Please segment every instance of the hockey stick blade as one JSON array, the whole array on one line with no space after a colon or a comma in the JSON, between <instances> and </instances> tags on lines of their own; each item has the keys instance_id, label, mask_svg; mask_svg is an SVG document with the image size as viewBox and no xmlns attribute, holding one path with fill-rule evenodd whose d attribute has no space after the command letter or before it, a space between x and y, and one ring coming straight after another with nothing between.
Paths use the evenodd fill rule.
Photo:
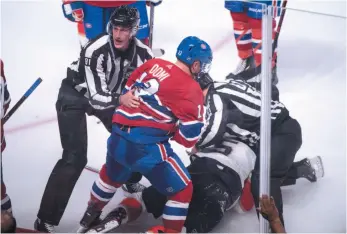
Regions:
<instances>
[{"instance_id":1,"label":"hockey stick blade","mask_svg":"<svg viewBox=\"0 0 347 234\"><path fill-rule=\"evenodd\" d=\"M160 48L154 48L156 49L152 49L152 50L154 57L160 57L164 55L165 54L165 50Z\"/></svg>"},{"instance_id":2,"label":"hockey stick blade","mask_svg":"<svg viewBox=\"0 0 347 234\"><path fill-rule=\"evenodd\" d=\"M111 231L119 227L120 225L117 219L115 217L114 219L110 219L106 221L102 222L99 224L91 228L84 232L87 233L106 233Z\"/></svg>"},{"instance_id":3,"label":"hockey stick blade","mask_svg":"<svg viewBox=\"0 0 347 234\"><path fill-rule=\"evenodd\" d=\"M3 119L4 123L5 124L8 120L15 112L23 103L33 92L40 84L42 81L41 77L40 79L39 77L32 85L24 94L20 99L12 108Z\"/></svg>"}]
</instances>

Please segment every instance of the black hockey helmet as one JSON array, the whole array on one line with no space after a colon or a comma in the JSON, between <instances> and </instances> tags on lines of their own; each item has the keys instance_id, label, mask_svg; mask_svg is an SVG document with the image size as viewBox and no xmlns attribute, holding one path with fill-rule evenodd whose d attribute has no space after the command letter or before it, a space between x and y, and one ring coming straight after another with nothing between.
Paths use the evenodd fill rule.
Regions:
<instances>
[{"instance_id":1,"label":"black hockey helmet","mask_svg":"<svg viewBox=\"0 0 347 234\"><path fill-rule=\"evenodd\" d=\"M207 73L200 73L198 77L197 76L197 81L199 84L202 90L206 89L210 85L214 82L210 75Z\"/></svg>"},{"instance_id":2,"label":"black hockey helmet","mask_svg":"<svg viewBox=\"0 0 347 234\"><path fill-rule=\"evenodd\" d=\"M123 5L121 6L116 8L112 14L109 21L107 28L108 33L112 36L112 31L113 27L120 26L130 28L132 31L133 36L135 36L137 32L139 24L140 19L138 10L134 7L132 7L127 5Z\"/></svg>"}]
</instances>

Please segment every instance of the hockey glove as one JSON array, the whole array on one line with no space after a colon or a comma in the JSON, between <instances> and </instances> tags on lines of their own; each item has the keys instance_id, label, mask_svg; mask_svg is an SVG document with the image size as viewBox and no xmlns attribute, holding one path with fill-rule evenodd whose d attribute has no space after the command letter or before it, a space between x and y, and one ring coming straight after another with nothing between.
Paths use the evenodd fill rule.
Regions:
<instances>
[{"instance_id":1,"label":"hockey glove","mask_svg":"<svg viewBox=\"0 0 347 234\"><path fill-rule=\"evenodd\" d=\"M63 3L62 8L64 16L69 20L73 22L82 22L84 18L83 3L84 2L77 1L75 2L67 2Z\"/></svg>"},{"instance_id":2,"label":"hockey glove","mask_svg":"<svg viewBox=\"0 0 347 234\"><path fill-rule=\"evenodd\" d=\"M147 3L148 6L152 6L150 5L156 6L160 5L162 2L162 0L148 0Z\"/></svg>"}]
</instances>

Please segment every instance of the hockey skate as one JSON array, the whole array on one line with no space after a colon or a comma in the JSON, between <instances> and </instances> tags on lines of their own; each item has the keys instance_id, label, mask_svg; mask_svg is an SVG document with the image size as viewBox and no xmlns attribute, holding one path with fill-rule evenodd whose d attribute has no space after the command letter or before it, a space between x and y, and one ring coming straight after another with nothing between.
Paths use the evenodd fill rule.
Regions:
<instances>
[{"instance_id":1,"label":"hockey skate","mask_svg":"<svg viewBox=\"0 0 347 234\"><path fill-rule=\"evenodd\" d=\"M122 185L122 189L125 193L134 194L132 193L142 192L146 187L143 185L139 183L129 183L128 184L124 184Z\"/></svg>"},{"instance_id":2,"label":"hockey skate","mask_svg":"<svg viewBox=\"0 0 347 234\"><path fill-rule=\"evenodd\" d=\"M113 211L108 214L104 219L96 223L90 228L84 231L86 233L106 233L112 231L121 225L123 218L124 220L127 216L126 211L123 207L118 207Z\"/></svg>"},{"instance_id":3,"label":"hockey skate","mask_svg":"<svg viewBox=\"0 0 347 234\"><path fill-rule=\"evenodd\" d=\"M322 178L324 175L324 168L322 160L320 156L316 156L316 157L310 159L306 158L298 162L296 162L297 166L297 173L299 177L303 177L310 181L311 182L316 182L318 178Z\"/></svg>"},{"instance_id":4,"label":"hockey skate","mask_svg":"<svg viewBox=\"0 0 347 234\"><path fill-rule=\"evenodd\" d=\"M85 232L88 228L94 225L100 221L99 216L100 218L101 213L101 209L99 208L97 203L90 203L87 208L80 222L80 227L77 231L77 233L81 233Z\"/></svg>"},{"instance_id":5,"label":"hockey skate","mask_svg":"<svg viewBox=\"0 0 347 234\"><path fill-rule=\"evenodd\" d=\"M35 221L34 225L34 229L39 232L46 233L55 233L55 229L54 228L55 226L44 222L41 220L37 218Z\"/></svg>"},{"instance_id":6,"label":"hockey skate","mask_svg":"<svg viewBox=\"0 0 347 234\"><path fill-rule=\"evenodd\" d=\"M120 205L111 212L103 219L96 222L88 229L83 230L86 233L103 233L112 232L118 227L122 224L130 222L136 220L142 213L144 209L144 205L142 201L142 193L135 193L130 195L131 197L124 198Z\"/></svg>"},{"instance_id":7,"label":"hockey skate","mask_svg":"<svg viewBox=\"0 0 347 234\"><path fill-rule=\"evenodd\" d=\"M241 59L238 64L236 68L233 72L233 74L239 74L244 71L247 70L255 68L255 63L254 58L255 57L251 56L245 59Z\"/></svg>"},{"instance_id":8,"label":"hockey skate","mask_svg":"<svg viewBox=\"0 0 347 234\"><path fill-rule=\"evenodd\" d=\"M226 80L231 79L236 79L234 80L240 79L245 81L249 83L256 83L260 84L261 78L261 65L257 66L249 66L245 65L246 68L240 72L236 73L237 72L233 72L229 73L226 77ZM272 69L271 73L272 77L272 85L277 85L278 83L277 69L277 65L275 65ZM242 68L242 65L239 66ZM242 62L243 61L239 62L242 63Z\"/></svg>"}]
</instances>

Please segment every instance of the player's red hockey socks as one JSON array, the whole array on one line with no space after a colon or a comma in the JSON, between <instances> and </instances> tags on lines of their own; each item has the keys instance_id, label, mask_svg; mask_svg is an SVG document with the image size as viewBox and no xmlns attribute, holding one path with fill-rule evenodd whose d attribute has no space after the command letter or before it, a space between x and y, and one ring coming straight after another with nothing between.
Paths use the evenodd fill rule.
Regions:
<instances>
[{"instance_id":1,"label":"player's red hockey socks","mask_svg":"<svg viewBox=\"0 0 347 234\"><path fill-rule=\"evenodd\" d=\"M116 191L121 185L121 184L113 182L107 175L106 170L106 168L105 163L99 173L99 177L94 183L92 187L91 193L91 197L90 202L97 203L99 208L102 209L112 198Z\"/></svg>"},{"instance_id":2,"label":"player's red hockey socks","mask_svg":"<svg viewBox=\"0 0 347 234\"><path fill-rule=\"evenodd\" d=\"M248 22L248 18L246 13L236 13L230 12L231 16L233 20L234 34L238 51L238 54L241 59L245 59L251 56L252 56L252 33L251 28Z\"/></svg>"},{"instance_id":3,"label":"player's red hockey socks","mask_svg":"<svg viewBox=\"0 0 347 234\"><path fill-rule=\"evenodd\" d=\"M256 65L257 66L261 64L262 44L262 33L261 29L262 25L262 21L261 19L257 19L249 18L249 23L252 30L252 38L253 52ZM274 39L275 34L275 30L276 22L277 21L273 20L273 28L272 39ZM275 58L277 55L277 48L273 57ZM274 66L274 65L275 64L271 65Z\"/></svg>"},{"instance_id":4,"label":"player's red hockey socks","mask_svg":"<svg viewBox=\"0 0 347 234\"><path fill-rule=\"evenodd\" d=\"M165 231L165 233L179 233L181 232L185 222L188 211L189 203L190 203L193 191L193 187L192 182L189 182L189 183L186 188L185 188L179 192L172 196L168 197L168 201L166 202L163 214L163 220Z\"/></svg>"}]
</instances>

